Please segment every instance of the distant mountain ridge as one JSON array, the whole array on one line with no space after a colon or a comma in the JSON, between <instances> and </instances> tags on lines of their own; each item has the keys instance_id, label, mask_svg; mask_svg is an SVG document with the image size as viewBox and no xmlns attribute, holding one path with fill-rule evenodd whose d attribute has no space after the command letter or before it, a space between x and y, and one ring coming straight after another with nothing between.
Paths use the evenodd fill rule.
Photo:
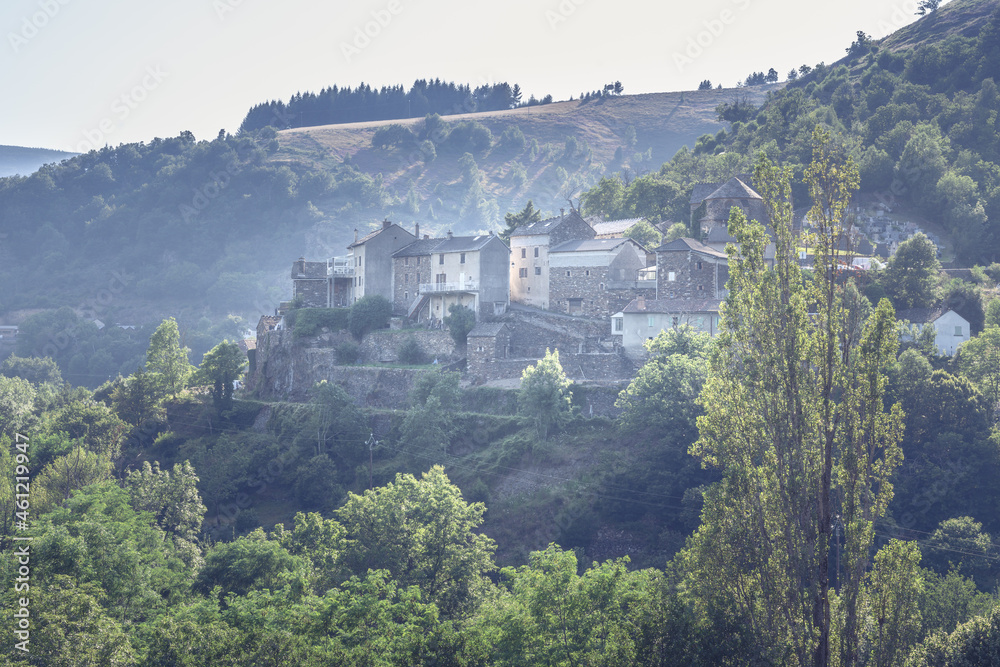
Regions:
<instances>
[{"instance_id":1,"label":"distant mountain ridge","mask_svg":"<svg viewBox=\"0 0 1000 667\"><path fill-rule=\"evenodd\" d=\"M0 177L5 177L17 175L26 176L32 174L45 164L59 161L78 155L74 153L48 149L0 145Z\"/></svg>"}]
</instances>

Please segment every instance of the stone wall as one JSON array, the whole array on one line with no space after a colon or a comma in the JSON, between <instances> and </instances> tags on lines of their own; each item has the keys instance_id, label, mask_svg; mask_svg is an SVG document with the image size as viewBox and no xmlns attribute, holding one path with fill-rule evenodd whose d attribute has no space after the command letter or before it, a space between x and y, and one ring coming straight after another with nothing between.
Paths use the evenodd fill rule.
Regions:
<instances>
[{"instance_id":1,"label":"stone wall","mask_svg":"<svg viewBox=\"0 0 1000 667\"><path fill-rule=\"evenodd\" d=\"M400 347L409 337L413 337L417 342L420 348L429 359L437 358L442 361L456 355L455 344L449 333L443 330L411 331L404 331L381 330L366 335L362 341L359 349L362 360L383 363L394 363L398 361L398 351Z\"/></svg>"},{"instance_id":2,"label":"stone wall","mask_svg":"<svg viewBox=\"0 0 1000 667\"><path fill-rule=\"evenodd\" d=\"M557 312L595 318L608 317L608 294L606 290L606 284L608 280L608 267L592 266L580 266L562 267L550 267L549 290L549 308ZM579 312L570 312L569 299L582 299Z\"/></svg>"},{"instance_id":3,"label":"stone wall","mask_svg":"<svg viewBox=\"0 0 1000 667\"><path fill-rule=\"evenodd\" d=\"M630 380L635 375L635 365L621 352L603 353L575 353L559 351L560 362L567 377L575 381L584 382L609 382ZM534 365L538 362L537 358L496 359L474 364L470 361L467 372L469 379L477 383L520 378L527 367Z\"/></svg>"},{"instance_id":4,"label":"stone wall","mask_svg":"<svg viewBox=\"0 0 1000 667\"><path fill-rule=\"evenodd\" d=\"M312 308L324 308L328 307L328 301L329 281L326 279L303 279L297 278L293 280L293 299L297 299L301 302L301 307Z\"/></svg>"},{"instance_id":5,"label":"stone wall","mask_svg":"<svg viewBox=\"0 0 1000 667\"><path fill-rule=\"evenodd\" d=\"M705 298L715 298L716 265L706 258L687 251L657 252L657 299L665 299L690 297ZM675 280L669 279L672 272Z\"/></svg>"}]
</instances>

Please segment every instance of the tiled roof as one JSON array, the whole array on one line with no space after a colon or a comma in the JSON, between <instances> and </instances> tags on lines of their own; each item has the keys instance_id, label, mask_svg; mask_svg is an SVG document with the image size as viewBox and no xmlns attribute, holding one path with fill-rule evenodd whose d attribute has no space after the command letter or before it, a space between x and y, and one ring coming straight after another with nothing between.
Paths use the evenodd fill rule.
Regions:
<instances>
[{"instance_id":1,"label":"tiled roof","mask_svg":"<svg viewBox=\"0 0 1000 667\"><path fill-rule=\"evenodd\" d=\"M639 309L639 299L633 300L623 309L622 313L648 313L661 314L684 313L718 313L722 300L713 298L703 298L695 299L678 298L674 299L645 299L643 308Z\"/></svg>"},{"instance_id":2,"label":"tiled roof","mask_svg":"<svg viewBox=\"0 0 1000 667\"><path fill-rule=\"evenodd\" d=\"M607 239L582 239L566 241L549 249L549 253L579 252L592 251L609 251L628 243L634 243L641 248L641 245L629 238L609 238Z\"/></svg>"},{"instance_id":3,"label":"tiled roof","mask_svg":"<svg viewBox=\"0 0 1000 667\"><path fill-rule=\"evenodd\" d=\"M720 187L723 183L699 183L694 185L690 200L691 204L699 204Z\"/></svg>"},{"instance_id":4,"label":"tiled roof","mask_svg":"<svg viewBox=\"0 0 1000 667\"><path fill-rule=\"evenodd\" d=\"M500 333L503 329L507 327L506 323L500 322L480 322L468 333L468 337L494 337Z\"/></svg>"},{"instance_id":5,"label":"tiled roof","mask_svg":"<svg viewBox=\"0 0 1000 667\"><path fill-rule=\"evenodd\" d=\"M591 225L597 235L606 235L615 234L620 235L634 225L642 220L642 218L630 218L628 219L606 221L599 221L591 222Z\"/></svg>"},{"instance_id":6,"label":"tiled roof","mask_svg":"<svg viewBox=\"0 0 1000 667\"><path fill-rule=\"evenodd\" d=\"M395 258L417 256L424 256L436 253L473 252L480 250L496 237L492 235L487 234L477 236L425 239L419 240L405 246L391 255Z\"/></svg>"},{"instance_id":7,"label":"tiled roof","mask_svg":"<svg viewBox=\"0 0 1000 667\"><path fill-rule=\"evenodd\" d=\"M761 199L763 198L739 178L733 177L706 197L705 200L722 199Z\"/></svg>"},{"instance_id":8,"label":"tiled roof","mask_svg":"<svg viewBox=\"0 0 1000 667\"><path fill-rule=\"evenodd\" d=\"M391 223L387 226L381 226L355 241L346 247L351 248L362 245L374 238L382 232L393 228L394 227L412 237L414 235L397 224L395 223Z\"/></svg>"},{"instance_id":9,"label":"tiled roof","mask_svg":"<svg viewBox=\"0 0 1000 667\"><path fill-rule=\"evenodd\" d=\"M726 253L714 249L692 238L682 237L669 242L662 245L654 251L659 252L682 251L691 251L720 258L727 258Z\"/></svg>"},{"instance_id":10,"label":"tiled roof","mask_svg":"<svg viewBox=\"0 0 1000 667\"><path fill-rule=\"evenodd\" d=\"M562 223L574 216L583 220L583 219L575 210L565 215L546 219L532 224L519 227L511 233L511 237L520 236L541 235L548 234Z\"/></svg>"}]
</instances>

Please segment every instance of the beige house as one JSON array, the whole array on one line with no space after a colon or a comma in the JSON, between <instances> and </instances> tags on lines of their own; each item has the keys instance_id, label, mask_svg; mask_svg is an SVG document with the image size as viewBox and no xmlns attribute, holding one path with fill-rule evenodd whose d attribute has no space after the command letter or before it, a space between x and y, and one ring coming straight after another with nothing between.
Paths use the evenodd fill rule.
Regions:
<instances>
[{"instance_id":1,"label":"beige house","mask_svg":"<svg viewBox=\"0 0 1000 667\"><path fill-rule=\"evenodd\" d=\"M568 213L515 229L510 238L509 288L511 301L543 309L550 309L549 280L549 249L562 243L573 240L593 239L597 233L576 210Z\"/></svg>"},{"instance_id":2,"label":"beige house","mask_svg":"<svg viewBox=\"0 0 1000 667\"><path fill-rule=\"evenodd\" d=\"M446 238L422 239L397 250L392 256L392 299L395 313L423 321L440 321L449 314L448 308L453 305L464 305L476 312L478 318L504 314L510 301L508 271L510 251L505 243L492 233L467 237L455 237L450 231Z\"/></svg>"},{"instance_id":3,"label":"beige house","mask_svg":"<svg viewBox=\"0 0 1000 667\"><path fill-rule=\"evenodd\" d=\"M418 238L397 224L386 220L381 223L381 227L360 238L355 230L355 241L348 246L349 254L347 261L352 272L351 279L351 303L369 294L377 294L391 301L393 297L393 289L392 282L393 272L392 253L413 242Z\"/></svg>"}]
</instances>

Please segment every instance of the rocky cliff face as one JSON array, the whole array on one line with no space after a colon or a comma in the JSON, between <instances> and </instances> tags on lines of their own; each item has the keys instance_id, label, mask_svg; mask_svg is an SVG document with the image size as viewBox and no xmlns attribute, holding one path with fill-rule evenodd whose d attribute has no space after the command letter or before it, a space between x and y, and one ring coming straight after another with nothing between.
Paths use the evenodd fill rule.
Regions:
<instances>
[{"instance_id":1,"label":"rocky cliff face","mask_svg":"<svg viewBox=\"0 0 1000 667\"><path fill-rule=\"evenodd\" d=\"M257 339L256 370L248 380L248 388L263 400L306 401L309 397L309 390L318 382L324 380L341 385L359 406L372 407L401 408L406 406L407 396L417 375L431 371L424 369L404 369L338 365L335 345L351 338L344 333L327 333L305 339L296 339L290 330L268 332ZM360 347L363 357L384 363L396 361L395 352L406 338L413 335L429 358L447 359L454 354L454 347L446 332L400 332L380 331L367 336Z\"/></svg>"}]
</instances>

